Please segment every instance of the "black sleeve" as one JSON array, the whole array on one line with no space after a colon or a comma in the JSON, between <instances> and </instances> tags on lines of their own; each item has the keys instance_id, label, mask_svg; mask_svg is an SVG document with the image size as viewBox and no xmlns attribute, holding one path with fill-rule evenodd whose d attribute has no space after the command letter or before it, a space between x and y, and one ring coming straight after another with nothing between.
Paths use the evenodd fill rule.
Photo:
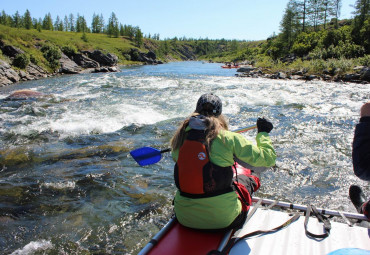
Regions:
<instances>
[{"instance_id":1,"label":"black sleeve","mask_svg":"<svg viewBox=\"0 0 370 255\"><path fill-rule=\"evenodd\" d=\"M360 179L370 181L370 117L362 117L357 125L356 125L352 148L352 154L353 166L355 175L359 177Z\"/></svg>"}]
</instances>

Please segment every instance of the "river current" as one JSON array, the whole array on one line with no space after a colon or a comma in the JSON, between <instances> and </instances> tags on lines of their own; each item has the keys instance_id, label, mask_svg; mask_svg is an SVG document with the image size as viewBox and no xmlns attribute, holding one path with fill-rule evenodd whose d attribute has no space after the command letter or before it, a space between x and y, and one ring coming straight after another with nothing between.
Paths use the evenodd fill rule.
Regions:
<instances>
[{"instance_id":1,"label":"river current","mask_svg":"<svg viewBox=\"0 0 370 255\"><path fill-rule=\"evenodd\" d=\"M235 69L222 69L221 65L198 62L176 62L162 65L125 67L118 73L105 73L62 76L20 83L0 89L0 250L5 254L136 254L165 223L172 213L172 199L175 192L173 177L173 162L168 152L157 164L141 167L130 157L129 151L144 146L165 149L178 124L192 112L200 95L209 92L216 93L223 100L223 112L229 120L231 130L255 124L257 118L263 116L271 120L274 126L271 136L278 155L276 166L261 174L262 187L255 195L261 197L303 204L311 203L319 207L355 212L348 196L348 189L351 184L357 183L370 193L369 184L358 179L353 173L351 159L351 150L354 128L359 118L359 109L363 103L370 100L370 85L313 81L276 80L257 78L235 78ZM4 99L13 92L22 89L29 89L51 95L43 98L12 101ZM251 130L243 135L253 141L257 131Z\"/></svg>"}]
</instances>

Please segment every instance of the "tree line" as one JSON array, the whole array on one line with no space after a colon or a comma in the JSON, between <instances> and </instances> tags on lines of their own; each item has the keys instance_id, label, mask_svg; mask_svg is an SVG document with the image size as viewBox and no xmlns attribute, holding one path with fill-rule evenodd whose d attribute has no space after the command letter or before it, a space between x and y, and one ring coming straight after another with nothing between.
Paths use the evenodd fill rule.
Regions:
<instances>
[{"instance_id":1,"label":"tree line","mask_svg":"<svg viewBox=\"0 0 370 255\"><path fill-rule=\"evenodd\" d=\"M268 40L268 44L265 48L267 53L275 59L284 55L291 53L301 56L311 53L311 56L325 59L342 57L353 58L365 55L370 53L370 0L357 0L353 6L354 10L354 19L347 21L339 21L342 2L341 0L290 0L287 5L281 23L281 34L271 36Z\"/></svg>"},{"instance_id":2,"label":"tree line","mask_svg":"<svg viewBox=\"0 0 370 255\"><path fill-rule=\"evenodd\" d=\"M134 40L139 47L143 44L143 34L140 28L137 26L128 25L120 23L115 13L113 11L106 24L103 14L98 15L94 13L92 19L91 26L88 26L87 22L84 16L79 14L76 15L72 14L66 15L62 19L58 15L54 21L50 13L46 14L43 19L41 18L32 18L30 11L27 9L25 13L22 16L18 11L13 15L9 15L3 10L0 15L0 24L16 28L35 29L41 32L42 30L89 33L101 33L106 34L110 37L115 37L124 36ZM159 41L159 34L154 34L151 38Z\"/></svg>"}]
</instances>

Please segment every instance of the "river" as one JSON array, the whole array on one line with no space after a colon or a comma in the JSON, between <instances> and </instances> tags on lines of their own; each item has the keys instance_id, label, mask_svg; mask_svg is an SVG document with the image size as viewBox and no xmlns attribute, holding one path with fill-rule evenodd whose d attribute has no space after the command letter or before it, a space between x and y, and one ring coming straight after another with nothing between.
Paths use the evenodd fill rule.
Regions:
<instances>
[{"instance_id":1,"label":"river","mask_svg":"<svg viewBox=\"0 0 370 255\"><path fill-rule=\"evenodd\" d=\"M370 185L354 177L351 160L351 144L361 105L370 99L370 85L314 81L274 80L259 78L235 78L235 69L222 69L220 64L196 62L176 62L163 65L124 67L117 73L108 73L68 75L20 83L0 89L0 249L5 254L136 254L164 224L172 212L171 204L175 189L172 175L173 163L168 152L157 164L141 167L130 157L128 151L145 146L161 149L167 148L171 137L180 122L194 110L196 102L202 93L214 92L223 100L223 111L229 120L231 130L254 124L257 118L263 116L270 119L276 128L270 133L278 155L276 166L261 175L262 186L256 196L304 204L312 203L317 206L346 211L356 211L348 198L348 187L355 182L370 190ZM35 90L52 96L34 100L4 101L11 92L22 89ZM256 133L255 129L243 134L253 141Z\"/></svg>"}]
</instances>

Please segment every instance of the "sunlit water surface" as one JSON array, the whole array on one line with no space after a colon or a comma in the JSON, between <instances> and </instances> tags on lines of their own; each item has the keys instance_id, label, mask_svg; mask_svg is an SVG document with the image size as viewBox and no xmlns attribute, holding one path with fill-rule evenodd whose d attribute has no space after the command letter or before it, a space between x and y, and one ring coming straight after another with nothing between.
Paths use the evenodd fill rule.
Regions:
<instances>
[{"instance_id":1,"label":"sunlit water surface","mask_svg":"<svg viewBox=\"0 0 370 255\"><path fill-rule=\"evenodd\" d=\"M276 166L261 175L263 185L256 195L262 197L304 204L312 203L319 207L349 211L355 211L348 198L349 184L358 183L369 190L369 185L354 177L351 161L351 149L354 127L358 120L360 106L370 98L370 85L261 79L235 77L235 69L227 70L220 68L221 64L205 64L201 62L181 62L154 66L143 66L122 68L122 72L64 76L29 82L21 83L0 89L0 250L6 254L136 254L164 224L172 212L171 203L175 190L172 174L173 164L169 154L165 154L159 163L141 168L129 155L130 150L146 146L162 149L167 148L171 137L180 122L194 110L197 99L202 93L213 92L220 96L224 104L224 114L229 118L231 130L254 124L257 118L264 116L270 119L276 128L270 133L278 155ZM53 96L35 100L9 101L3 100L12 92L21 89L36 90ZM257 131L250 131L245 136L253 141Z\"/></svg>"}]
</instances>

